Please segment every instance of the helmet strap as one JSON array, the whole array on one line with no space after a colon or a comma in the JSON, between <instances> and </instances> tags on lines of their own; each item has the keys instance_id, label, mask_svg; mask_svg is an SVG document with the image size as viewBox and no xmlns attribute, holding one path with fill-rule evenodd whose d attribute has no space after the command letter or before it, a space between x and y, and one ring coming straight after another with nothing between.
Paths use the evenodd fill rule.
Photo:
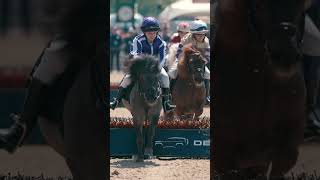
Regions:
<instances>
[{"instance_id":1,"label":"helmet strap","mask_svg":"<svg viewBox=\"0 0 320 180\"><path fill-rule=\"evenodd\" d=\"M196 38L194 33L193 35L192 33L193 40L194 38L196 42L199 42ZM204 42L206 36L204 35L206 34L203 34L204 36L203 40L201 42Z\"/></svg>"}]
</instances>

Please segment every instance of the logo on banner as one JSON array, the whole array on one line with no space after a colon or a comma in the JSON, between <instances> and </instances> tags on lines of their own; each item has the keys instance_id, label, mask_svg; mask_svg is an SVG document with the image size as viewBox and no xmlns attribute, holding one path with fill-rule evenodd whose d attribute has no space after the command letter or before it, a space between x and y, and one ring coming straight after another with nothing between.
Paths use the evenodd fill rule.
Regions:
<instances>
[{"instance_id":1,"label":"logo on banner","mask_svg":"<svg viewBox=\"0 0 320 180\"><path fill-rule=\"evenodd\" d=\"M182 137L170 137L165 140L156 140L155 142L155 146L161 147L164 148L174 148L181 147L189 145L189 139ZM192 146L201 147L206 146L210 146L210 141L209 139L205 140L201 140L195 139L197 140L193 140Z\"/></svg>"},{"instance_id":2,"label":"logo on banner","mask_svg":"<svg viewBox=\"0 0 320 180\"><path fill-rule=\"evenodd\" d=\"M185 146L189 144L189 140L187 138L181 137L170 137L165 140L163 141L155 141L155 146L159 146L163 148L172 148L181 147Z\"/></svg>"},{"instance_id":3,"label":"logo on banner","mask_svg":"<svg viewBox=\"0 0 320 180\"><path fill-rule=\"evenodd\" d=\"M210 140L194 140L193 143L194 146L210 146Z\"/></svg>"}]
</instances>

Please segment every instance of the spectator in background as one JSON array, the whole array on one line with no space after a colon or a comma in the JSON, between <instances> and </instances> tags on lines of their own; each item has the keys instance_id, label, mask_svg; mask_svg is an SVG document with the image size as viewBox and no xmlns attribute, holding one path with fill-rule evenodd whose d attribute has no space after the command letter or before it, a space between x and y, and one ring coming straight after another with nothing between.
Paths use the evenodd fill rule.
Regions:
<instances>
[{"instance_id":1,"label":"spectator in background","mask_svg":"<svg viewBox=\"0 0 320 180\"><path fill-rule=\"evenodd\" d=\"M167 43L167 46L170 40L170 37L168 35L168 27L166 26L165 25L162 29L161 35L162 39Z\"/></svg>"},{"instance_id":2,"label":"spectator in background","mask_svg":"<svg viewBox=\"0 0 320 180\"><path fill-rule=\"evenodd\" d=\"M169 75L171 79L170 86L171 88L175 84L177 76L177 68L179 57L183 50L184 45L191 43L195 48L203 50L203 55L208 61L209 64L210 62L210 48L209 39L205 36L208 32L208 28L206 23L200 20L195 20L191 22L190 27L190 33L186 34L180 42L177 50L176 59L175 63L170 68L168 72ZM206 104L210 104L210 70L206 67L205 66L204 80L206 91Z\"/></svg>"},{"instance_id":3,"label":"spectator in background","mask_svg":"<svg viewBox=\"0 0 320 180\"><path fill-rule=\"evenodd\" d=\"M110 70L113 70L113 65L115 61L116 67L117 65L117 71L120 71L120 53L122 41L119 31L119 29L115 28L113 28L110 35L110 66Z\"/></svg>"},{"instance_id":4,"label":"spectator in background","mask_svg":"<svg viewBox=\"0 0 320 180\"><path fill-rule=\"evenodd\" d=\"M171 36L170 41L170 45L177 43L180 43L182 38L187 34L190 32L190 27L189 23L185 22L180 22L177 26L177 33L175 33Z\"/></svg>"},{"instance_id":5,"label":"spectator in background","mask_svg":"<svg viewBox=\"0 0 320 180\"><path fill-rule=\"evenodd\" d=\"M135 28L136 27L130 27L126 36L123 40L124 45L125 45L124 51L125 53L123 54L129 54L131 50L130 48L132 45L133 40L138 34Z\"/></svg>"},{"instance_id":6,"label":"spectator in background","mask_svg":"<svg viewBox=\"0 0 320 180\"><path fill-rule=\"evenodd\" d=\"M168 52L166 58L166 64L164 68L168 71L168 68L171 67L172 63L175 61L178 48L182 38L187 34L190 32L190 27L189 23L185 22L180 22L177 26L177 33L175 33L171 36L170 40L170 44L168 46Z\"/></svg>"}]
</instances>

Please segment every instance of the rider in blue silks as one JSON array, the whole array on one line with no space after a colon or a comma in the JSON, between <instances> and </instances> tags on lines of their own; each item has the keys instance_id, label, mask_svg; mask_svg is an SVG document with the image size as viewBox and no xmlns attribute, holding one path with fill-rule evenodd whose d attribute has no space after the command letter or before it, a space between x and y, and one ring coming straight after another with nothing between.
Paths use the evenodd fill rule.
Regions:
<instances>
[{"instance_id":1,"label":"rider in blue silks","mask_svg":"<svg viewBox=\"0 0 320 180\"><path fill-rule=\"evenodd\" d=\"M146 17L143 21L141 28L143 34L138 35L134 38L130 54L134 57L138 56L142 54L148 54L153 55L159 57L160 63L161 69L162 67L161 74L161 79L163 108L165 112L171 111L175 108L170 102L170 88L169 90L170 84L169 77L163 67L165 63L166 49L166 43L158 34L160 27L159 21L153 17ZM118 93L114 101L110 103L110 108L115 109L127 91L127 89L131 83L130 74L126 74L120 85Z\"/></svg>"}]
</instances>

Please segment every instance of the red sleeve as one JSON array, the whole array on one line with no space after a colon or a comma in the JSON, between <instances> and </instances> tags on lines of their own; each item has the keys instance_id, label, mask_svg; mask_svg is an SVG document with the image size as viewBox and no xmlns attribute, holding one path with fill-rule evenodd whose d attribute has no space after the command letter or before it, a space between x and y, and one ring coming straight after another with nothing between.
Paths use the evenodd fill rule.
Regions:
<instances>
[{"instance_id":1,"label":"red sleeve","mask_svg":"<svg viewBox=\"0 0 320 180\"><path fill-rule=\"evenodd\" d=\"M171 43L179 43L181 40L179 36L176 36L171 39Z\"/></svg>"}]
</instances>

